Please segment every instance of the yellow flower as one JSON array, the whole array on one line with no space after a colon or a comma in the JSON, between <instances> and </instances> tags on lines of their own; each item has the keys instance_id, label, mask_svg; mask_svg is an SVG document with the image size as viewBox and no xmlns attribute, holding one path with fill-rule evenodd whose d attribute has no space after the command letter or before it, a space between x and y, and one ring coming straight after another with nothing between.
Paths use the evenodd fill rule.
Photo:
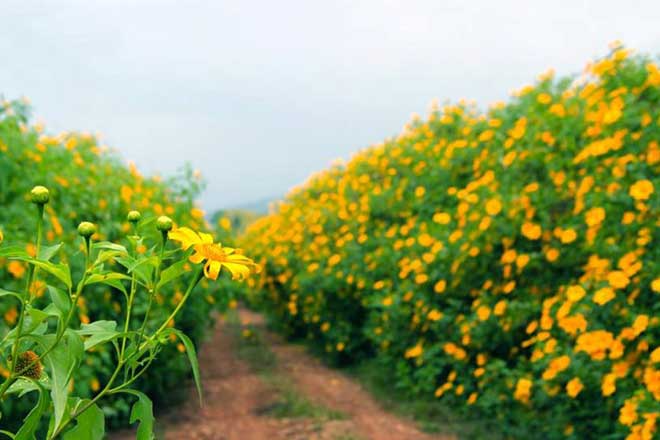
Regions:
<instances>
[{"instance_id":1,"label":"yellow flower","mask_svg":"<svg viewBox=\"0 0 660 440\"><path fill-rule=\"evenodd\" d=\"M97 378L92 378L90 381L90 387L93 392L97 392L100 388L100 384Z\"/></svg>"},{"instance_id":2,"label":"yellow flower","mask_svg":"<svg viewBox=\"0 0 660 440\"><path fill-rule=\"evenodd\" d=\"M542 376L544 380L550 380L555 378L557 374L567 369L571 362L570 357L566 355L563 355L552 360L544 372Z\"/></svg>"},{"instance_id":3,"label":"yellow flower","mask_svg":"<svg viewBox=\"0 0 660 440\"><path fill-rule=\"evenodd\" d=\"M502 205L500 201L496 199L490 199L486 204L486 211L489 215L494 216L498 214L501 210L502 209Z\"/></svg>"},{"instance_id":4,"label":"yellow flower","mask_svg":"<svg viewBox=\"0 0 660 440\"><path fill-rule=\"evenodd\" d=\"M596 207L591 209L585 213L585 221L588 226L595 226L601 224L605 218L606 214L604 209L600 207Z\"/></svg>"},{"instance_id":5,"label":"yellow flower","mask_svg":"<svg viewBox=\"0 0 660 440\"><path fill-rule=\"evenodd\" d=\"M648 180L644 179L638 181L629 188L629 194L636 200L649 200L650 196L654 191L654 187L652 182Z\"/></svg>"},{"instance_id":6,"label":"yellow flower","mask_svg":"<svg viewBox=\"0 0 660 440\"><path fill-rule=\"evenodd\" d=\"M566 386L566 391L569 396L573 398L574 398L581 392L584 387L581 381L578 377L575 377L568 382Z\"/></svg>"},{"instance_id":7,"label":"yellow flower","mask_svg":"<svg viewBox=\"0 0 660 440\"><path fill-rule=\"evenodd\" d=\"M585 295L586 293L584 289L579 285L573 285L567 288L566 294L568 298L571 302L577 302L581 300Z\"/></svg>"},{"instance_id":8,"label":"yellow flower","mask_svg":"<svg viewBox=\"0 0 660 440\"><path fill-rule=\"evenodd\" d=\"M490 317L491 311L489 307L484 305L482 305L477 309L477 313L478 317L481 321L485 321L486 320Z\"/></svg>"},{"instance_id":9,"label":"yellow flower","mask_svg":"<svg viewBox=\"0 0 660 440\"><path fill-rule=\"evenodd\" d=\"M527 222L522 225L521 230L522 234L527 238L531 240L536 240L540 238L542 231L541 227L537 224L531 223L532 222Z\"/></svg>"},{"instance_id":10,"label":"yellow flower","mask_svg":"<svg viewBox=\"0 0 660 440\"><path fill-rule=\"evenodd\" d=\"M553 248L549 248L546 252L545 255L547 260L551 262L553 262L557 260L559 256L559 252L557 249Z\"/></svg>"},{"instance_id":11,"label":"yellow flower","mask_svg":"<svg viewBox=\"0 0 660 440\"><path fill-rule=\"evenodd\" d=\"M619 422L624 425L630 426L638 419L637 410L637 403L630 399L625 401L624 406L620 409Z\"/></svg>"},{"instance_id":12,"label":"yellow flower","mask_svg":"<svg viewBox=\"0 0 660 440\"><path fill-rule=\"evenodd\" d=\"M604 375L601 387L602 395L606 397L612 395L616 390L616 375L611 373Z\"/></svg>"},{"instance_id":13,"label":"yellow flower","mask_svg":"<svg viewBox=\"0 0 660 440\"><path fill-rule=\"evenodd\" d=\"M657 348L651 352L651 358L650 356L651 362L660 362L660 347Z\"/></svg>"},{"instance_id":14,"label":"yellow flower","mask_svg":"<svg viewBox=\"0 0 660 440\"><path fill-rule=\"evenodd\" d=\"M418 344L413 347L406 350L405 354L405 358L412 358L419 357L423 352L423 348L421 344Z\"/></svg>"},{"instance_id":15,"label":"yellow flower","mask_svg":"<svg viewBox=\"0 0 660 440\"><path fill-rule=\"evenodd\" d=\"M434 222L445 225L449 223L451 220L451 218L449 214L444 212L441 212L434 214L433 219Z\"/></svg>"},{"instance_id":16,"label":"yellow flower","mask_svg":"<svg viewBox=\"0 0 660 440\"><path fill-rule=\"evenodd\" d=\"M495 305L493 313L497 316L501 316L505 313L507 305L507 304L505 300L501 300Z\"/></svg>"},{"instance_id":17,"label":"yellow flower","mask_svg":"<svg viewBox=\"0 0 660 440\"><path fill-rule=\"evenodd\" d=\"M24 265L16 260L12 260L7 266L7 270L11 273L14 278L22 278L26 270Z\"/></svg>"},{"instance_id":18,"label":"yellow flower","mask_svg":"<svg viewBox=\"0 0 660 440\"><path fill-rule=\"evenodd\" d=\"M446 281L444 280L440 280L434 284L434 291L437 293L443 293L446 288Z\"/></svg>"},{"instance_id":19,"label":"yellow flower","mask_svg":"<svg viewBox=\"0 0 660 440\"><path fill-rule=\"evenodd\" d=\"M635 335L637 335L637 336L643 332L647 329L649 323L649 319L648 315L646 315L642 314L642 315L637 316L633 323L632 327L634 331Z\"/></svg>"},{"instance_id":20,"label":"yellow flower","mask_svg":"<svg viewBox=\"0 0 660 440\"><path fill-rule=\"evenodd\" d=\"M624 272L620 271L613 271L608 274L607 279L611 287L616 289L625 288L629 284L630 280Z\"/></svg>"},{"instance_id":21,"label":"yellow flower","mask_svg":"<svg viewBox=\"0 0 660 440\"><path fill-rule=\"evenodd\" d=\"M603 287L595 292L593 298L594 302L599 305L603 305L615 298L616 295L613 289L609 287Z\"/></svg>"},{"instance_id":22,"label":"yellow flower","mask_svg":"<svg viewBox=\"0 0 660 440\"><path fill-rule=\"evenodd\" d=\"M657 278L653 280L651 284L651 288L654 292L659 293L660 293L660 278Z\"/></svg>"},{"instance_id":23,"label":"yellow flower","mask_svg":"<svg viewBox=\"0 0 660 440\"><path fill-rule=\"evenodd\" d=\"M561 233L560 239L562 243L567 244L573 242L577 238L577 234L575 230L570 228L565 230Z\"/></svg>"},{"instance_id":24,"label":"yellow flower","mask_svg":"<svg viewBox=\"0 0 660 440\"><path fill-rule=\"evenodd\" d=\"M432 321L437 321L441 319L442 319L443 315L441 312L435 309L433 309L428 313L427 318Z\"/></svg>"},{"instance_id":25,"label":"yellow flower","mask_svg":"<svg viewBox=\"0 0 660 440\"><path fill-rule=\"evenodd\" d=\"M531 396L532 381L526 378L522 378L517 381L515 392L514 390L514 398L524 403L528 403Z\"/></svg>"},{"instance_id":26,"label":"yellow flower","mask_svg":"<svg viewBox=\"0 0 660 440\"><path fill-rule=\"evenodd\" d=\"M205 261L204 270L204 275L210 279L216 280L223 266L231 273L233 279L244 279L249 276L251 272L259 272L260 268L254 261L247 257L241 254L241 250L227 247L223 247L220 243L213 243L213 237L209 234L201 232L197 233L186 227L183 227L170 231L168 236L171 240L180 241L183 249L186 250L193 246L195 252L190 257L190 261L195 264L199 264Z\"/></svg>"}]
</instances>

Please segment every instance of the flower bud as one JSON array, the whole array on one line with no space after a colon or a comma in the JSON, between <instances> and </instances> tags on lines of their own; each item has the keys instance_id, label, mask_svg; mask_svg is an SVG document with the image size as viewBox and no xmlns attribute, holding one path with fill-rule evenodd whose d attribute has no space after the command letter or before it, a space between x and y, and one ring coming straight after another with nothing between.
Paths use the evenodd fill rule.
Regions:
<instances>
[{"instance_id":1,"label":"flower bud","mask_svg":"<svg viewBox=\"0 0 660 440\"><path fill-rule=\"evenodd\" d=\"M39 205L43 205L48 203L49 199L49 191L46 187L42 186L35 186L31 191L30 196L31 194L31 202Z\"/></svg>"},{"instance_id":2,"label":"flower bud","mask_svg":"<svg viewBox=\"0 0 660 440\"><path fill-rule=\"evenodd\" d=\"M88 238L92 236L96 231L96 227L93 223L84 221L80 223L77 229L79 235L85 238Z\"/></svg>"},{"instance_id":3,"label":"flower bud","mask_svg":"<svg viewBox=\"0 0 660 440\"><path fill-rule=\"evenodd\" d=\"M156 225L158 230L162 232L167 232L171 230L173 226L173 222L170 217L164 216L160 216L157 220Z\"/></svg>"},{"instance_id":4,"label":"flower bud","mask_svg":"<svg viewBox=\"0 0 660 440\"><path fill-rule=\"evenodd\" d=\"M127 216L127 220L132 223L136 223L140 221L141 219L141 215L139 211L133 210L129 212Z\"/></svg>"}]
</instances>

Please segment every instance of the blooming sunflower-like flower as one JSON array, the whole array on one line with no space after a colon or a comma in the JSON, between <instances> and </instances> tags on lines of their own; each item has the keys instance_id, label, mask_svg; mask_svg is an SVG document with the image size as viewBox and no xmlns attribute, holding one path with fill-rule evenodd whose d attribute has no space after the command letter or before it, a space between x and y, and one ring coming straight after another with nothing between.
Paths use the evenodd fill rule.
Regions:
<instances>
[{"instance_id":1,"label":"blooming sunflower-like flower","mask_svg":"<svg viewBox=\"0 0 660 440\"><path fill-rule=\"evenodd\" d=\"M242 254L242 250L228 247L224 247L219 243L214 243L212 235L201 232L196 232L186 227L182 227L170 231L168 235L169 239L180 242L183 249L186 250L193 246L194 252L189 259L192 263L197 264L204 262L204 274L208 279L216 280L222 268L226 268L231 274L233 279L237 279L241 280L246 278L252 273L258 273L261 269L253 260Z\"/></svg>"}]
</instances>

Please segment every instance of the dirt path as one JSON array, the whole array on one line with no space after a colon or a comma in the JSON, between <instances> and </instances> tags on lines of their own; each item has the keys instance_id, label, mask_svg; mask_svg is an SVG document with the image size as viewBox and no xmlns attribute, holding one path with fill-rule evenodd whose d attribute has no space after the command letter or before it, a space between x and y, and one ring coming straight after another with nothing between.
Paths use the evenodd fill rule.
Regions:
<instances>
[{"instance_id":1,"label":"dirt path","mask_svg":"<svg viewBox=\"0 0 660 440\"><path fill-rule=\"evenodd\" d=\"M325 408L324 413L343 415L339 417L274 417L268 409L277 406L281 400L278 389L237 354L236 329L231 330L228 322L220 320L213 334L200 351L200 362L204 391L204 405L201 409L192 388L190 400L181 407L158 417L159 433L158 439L175 440L183 439L200 440L436 440L449 440L448 436L433 436L420 432L412 423L385 412L361 386L342 374L326 367L306 353L302 347L287 344L278 336L266 331L261 316L246 310L239 310L239 318L244 328L258 329L264 337L265 349L275 354L278 380L283 379L313 404ZM133 437L129 431L112 435L112 440L127 440Z\"/></svg>"}]
</instances>

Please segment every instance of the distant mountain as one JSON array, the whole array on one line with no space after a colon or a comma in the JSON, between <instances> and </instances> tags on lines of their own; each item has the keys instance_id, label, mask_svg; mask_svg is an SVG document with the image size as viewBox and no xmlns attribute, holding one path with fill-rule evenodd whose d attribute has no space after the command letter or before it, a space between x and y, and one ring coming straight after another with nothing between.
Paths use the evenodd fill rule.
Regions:
<instances>
[{"instance_id":1,"label":"distant mountain","mask_svg":"<svg viewBox=\"0 0 660 440\"><path fill-rule=\"evenodd\" d=\"M236 210L249 211L253 212L257 214L267 214L269 207L270 203L279 199L279 197L271 197L269 198L265 198L245 203L240 204L222 209L225 210Z\"/></svg>"}]
</instances>

